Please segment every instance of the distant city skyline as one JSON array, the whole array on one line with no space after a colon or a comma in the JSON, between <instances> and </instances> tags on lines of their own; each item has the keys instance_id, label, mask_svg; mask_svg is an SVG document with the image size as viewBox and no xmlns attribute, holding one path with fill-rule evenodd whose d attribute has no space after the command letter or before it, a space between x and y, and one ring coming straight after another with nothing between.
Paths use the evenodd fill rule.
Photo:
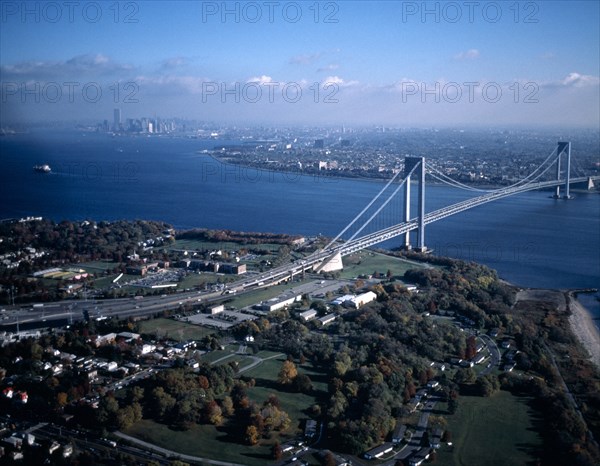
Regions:
<instances>
[{"instance_id":1,"label":"distant city skyline","mask_svg":"<svg viewBox=\"0 0 600 466\"><path fill-rule=\"evenodd\" d=\"M233 124L308 124L417 126L546 125L596 127L600 124L600 21L599 2L215 2L141 2L63 4L58 2L3 2L0 14L0 71L2 114L0 123L83 119L103 121L118 107L122 116L157 114Z\"/></svg>"}]
</instances>

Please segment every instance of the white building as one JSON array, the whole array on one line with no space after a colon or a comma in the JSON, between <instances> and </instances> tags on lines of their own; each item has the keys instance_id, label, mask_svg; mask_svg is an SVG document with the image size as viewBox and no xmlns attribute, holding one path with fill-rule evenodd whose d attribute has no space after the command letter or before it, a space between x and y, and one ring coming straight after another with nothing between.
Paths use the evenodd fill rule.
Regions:
<instances>
[{"instance_id":1,"label":"white building","mask_svg":"<svg viewBox=\"0 0 600 466\"><path fill-rule=\"evenodd\" d=\"M317 316L317 311L313 309L310 309L310 310L303 312L299 314L301 318L302 318L304 322L307 322L313 319Z\"/></svg>"},{"instance_id":2,"label":"white building","mask_svg":"<svg viewBox=\"0 0 600 466\"><path fill-rule=\"evenodd\" d=\"M322 317L318 319L322 324L323 325L327 325L327 324L336 320L337 316L334 314L329 314L327 315Z\"/></svg>"},{"instance_id":3,"label":"white building","mask_svg":"<svg viewBox=\"0 0 600 466\"><path fill-rule=\"evenodd\" d=\"M377 295L372 291L368 291L368 292L361 294L346 301L344 303L345 306L351 306L357 309L368 303L377 299Z\"/></svg>"},{"instance_id":4,"label":"white building","mask_svg":"<svg viewBox=\"0 0 600 466\"><path fill-rule=\"evenodd\" d=\"M212 315L220 313L224 311L224 305L220 305L212 307L209 309L209 313Z\"/></svg>"}]
</instances>

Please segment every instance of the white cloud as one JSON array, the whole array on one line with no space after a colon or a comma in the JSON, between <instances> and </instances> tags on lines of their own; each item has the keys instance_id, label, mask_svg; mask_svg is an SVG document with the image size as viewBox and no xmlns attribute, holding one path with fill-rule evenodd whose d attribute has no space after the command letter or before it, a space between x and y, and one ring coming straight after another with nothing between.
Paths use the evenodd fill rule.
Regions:
<instances>
[{"instance_id":1,"label":"white cloud","mask_svg":"<svg viewBox=\"0 0 600 466\"><path fill-rule=\"evenodd\" d=\"M259 77L252 77L247 80L246 83L255 83L255 82L260 84L269 83L273 82L273 80L270 76L264 75L263 75Z\"/></svg>"},{"instance_id":2,"label":"white cloud","mask_svg":"<svg viewBox=\"0 0 600 466\"><path fill-rule=\"evenodd\" d=\"M456 60L472 60L476 59L480 57L480 51L477 49L469 49L469 50L461 52L453 57Z\"/></svg>"},{"instance_id":3,"label":"white cloud","mask_svg":"<svg viewBox=\"0 0 600 466\"><path fill-rule=\"evenodd\" d=\"M325 84L335 84L341 87L355 86L359 84L359 82L354 80L348 81L347 81L340 77L336 76L329 76L323 80L322 83Z\"/></svg>"},{"instance_id":4,"label":"white cloud","mask_svg":"<svg viewBox=\"0 0 600 466\"><path fill-rule=\"evenodd\" d=\"M317 72L332 71L339 69L339 65L334 63L324 66L317 69Z\"/></svg>"},{"instance_id":5,"label":"white cloud","mask_svg":"<svg viewBox=\"0 0 600 466\"><path fill-rule=\"evenodd\" d=\"M35 81L44 81L50 79L63 79L73 81L81 79L81 77L98 77L117 74L129 73L133 71L134 67L129 64L121 64L114 61L105 55L99 54L86 54L73 57L63 61L26 61L14 64L0 66L0 74L3 80L20 79L29 79Z\"/></svg>"},{"instance_id":6,"label":"white cloud","mask_svg":"<svg viewBox=\"0 0 600 466\"><path fill-rule=\"evenodd\" d=\"M600 83L599 77L595 76L588 75L584 75L574 72L573 72L563 79L561 83L565 86L572 87L582 87L591 85L598 86Z\"/></svg>"}]
</instances>

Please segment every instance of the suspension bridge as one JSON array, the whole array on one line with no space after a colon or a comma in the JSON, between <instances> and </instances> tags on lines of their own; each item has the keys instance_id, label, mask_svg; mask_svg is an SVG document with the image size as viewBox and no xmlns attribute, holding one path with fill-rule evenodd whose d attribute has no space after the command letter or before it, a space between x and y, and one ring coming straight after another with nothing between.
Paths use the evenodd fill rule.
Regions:
<instances>
[{"instance_id":1,"label":"suspension bridge","mask_svg":"<svg viewBox=\"0 0 600 466\"><path fill-rule=\"evenodd\" d=\"M416 250L426 252L425 235L425 226L481 205L529 191L550 189L554 188L554 198L571 199L571 184L584 183L589 190L595 181L600 180L600 176L571 176L571 142L558 142L557 146L543 162L529 175L509 186L493 190L485 190L463 184L449 177L426 161L424 157L406 157L403 171L398 171L356 217L334 238L322 249L298 261L278 267L251 279L238 282L230 288L239 292L249 287L271 285L292 278L296 275L311 270L318 272L325 272L339 270L343 267L342 257L402 235L404 248L411 249L410 232L417 230ZM427 213L425 211L425 184L426 174L437 181L453 187L478 192L479 195ZM401 215L391 214L397 219L403 220L368 233L363 233L368 226L389 207L400 191L403 191L403 206ZM416 174L418 185L418 215L411 218L411 178ZM554 168L555 178L549 179L547 174ZM565 192L561 196L561 186Z\"/></svg>"},{"instance_id":2,"label":"suspension bridge","mask_svg":"<svg viewBox=\"0 0 600 466\"><path fill-rule=\"evenodd\" d=\"M421 157L406 157L403 170L399 170L341 232L324 247L305 257L262 273L244 278L229 284L224 293L241 293L283 282L308 271L323 272L343 269L342 258L357 251L397 237L402 237L402 246L411 249L410 232L417 231L416 250L427 251L425 240L425 226L484 204L529 191L546 189L555 191L553 197L563 199L571 199L570 186L575 183L584 183L588 190L600 176L571 176L571 143L560 142L550 155L529 175L509 186L493 190L484 190L461 183L448 176ZM222 299L222 291L208 292L200 296L196 290L167 297L135 301L135 310L129 298L98 301L94 303L96 311L104 315L134 316L171 309L176 305L214 302ZM429 212L425 213L425 183L426 175L437 181L458 188L477 193L475 196ZM46 320L72 319L73 300L54 303L47 311L27 313L27 325L33 326L46 325ZM411 179L414 175L417 179L417 215L411 218ZM19 309L13 306L10 319L0 325L4 327L15 325L19 333Z\"/></svg>"}]
</instances>

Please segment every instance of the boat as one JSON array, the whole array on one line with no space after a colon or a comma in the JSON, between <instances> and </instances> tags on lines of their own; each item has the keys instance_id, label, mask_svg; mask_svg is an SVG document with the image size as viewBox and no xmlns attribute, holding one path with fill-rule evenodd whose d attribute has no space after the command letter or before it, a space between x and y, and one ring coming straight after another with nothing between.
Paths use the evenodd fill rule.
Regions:
<instances>
[{"instance_id":1,"label":"boat","mask_svg":"<svg viewBox=\"0 0 600 466\"><path fill-rule=\"evenodd\" d=\"M34 171L43 173L47 173L51 172L51 168L48 164L44 164L42 165L36 165L33 167Z\"/></svg>"}]
</instances>

